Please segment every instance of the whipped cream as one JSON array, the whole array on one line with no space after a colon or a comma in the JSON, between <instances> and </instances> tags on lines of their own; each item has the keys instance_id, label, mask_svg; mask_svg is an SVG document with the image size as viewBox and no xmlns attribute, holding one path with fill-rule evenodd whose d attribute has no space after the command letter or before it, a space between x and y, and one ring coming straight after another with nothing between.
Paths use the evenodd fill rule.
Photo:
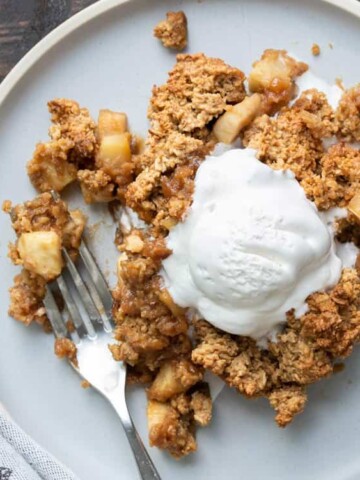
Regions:
<instances>
[{"instance_id":1,"label":"whipped cream","mask_svg":"<svg viewBox=\"0 0 360 480\"><path fill-rule=\"evenodd\" d=\"M341 272L341 260L337 257L331 229L319 214L314 204L307 199L303 190L289 170L274 170L257 160L254 149L234 149L217 156L210 156L201 164L196 175L193 203L185 220L172 229L167 239L167 245L173 252L163 263L162 274L166 287L176 303L183 307L192 307L204 318L217 327L230 333L249 336L259 339L269 334L286 320L286 312L293 308L301 313L306 307L305 300L310 293L332 287L338 282Z\"/></svg>"},{"instance_id":2,"label":"whipped cream","mask_svg":"<svg viewBox=\"0 0 360 480\"><path fill-rule=\"evenodd\" d=\"M335 84L331 85L322 79L318 77L308 70L303 74L297 78L296 82L297 88L298 86L297 98L305 91L311 89L316 89L319 91L324 93L330 106L335 110L337 109L340 100L344 92L339 86Z\"/></svg>"}]
</instances>

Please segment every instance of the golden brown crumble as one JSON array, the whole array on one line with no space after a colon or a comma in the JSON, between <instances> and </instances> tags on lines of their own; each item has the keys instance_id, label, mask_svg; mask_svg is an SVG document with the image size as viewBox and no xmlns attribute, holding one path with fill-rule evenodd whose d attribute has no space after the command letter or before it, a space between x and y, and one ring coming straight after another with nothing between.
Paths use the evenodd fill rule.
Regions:
<instances>
[{"instance_id":1,"label":"golden brown crumble","mask_svg":"<svg viewBox=\"0 0 360 480\"><path fill-rule=\"evenodd\" d=\"M189 392L176 393L175 391L169 402L162 402L152 399L149 394L148 410L147 414L148 418L150 445L159 447L168 450L175 458L179 458L196 450L197 446L195 436L195 425L204 426L208 425L211 420L212 414L212 404L208 386L203 383L196 383Z\"/></svg>"},{"instance_id":2,"label":"golden brown crumble","mask_svg":"<svg viewBox=\"0 0 360 480\"><path fill-rule=\"evenodd\" d=\"M76 101L65 99L56 99L48 103L52 124L49 130L51 141L37 145L32 159L28 162L27 169L31 181L37 190L41 192L52 190L60 192L69 184L77 180L80 184L84 198L87 203L102 202L109 202L116 199L123 199L126 187L134 180L135 166L133 152L139 152L139 140L128 133L127 116L123 113L104 110L99 111L98 124L94 122L86 108L81 108Z\"/></svg>"},{"instance_id":3,"label":"golden brown crumble","mask_svg":"<svg viewBox=\"0 0 360 480\"><path fill-rule=\"evenodd\" d=\"M32 183L41 193L52 189L59 191L75 180L78 168L92 163L95 154L96 146L95 123L91 118L87 109L81 108L77 102L65 99L56 99L48 103L52 124L49 130L51 140L46 143L39 143L36 148L33 157L27 165L28 174Z\"/></svg>"},{"instance_id":4,"label":"golden brown crumble","mask_svg":"<svg viewBox=\"0 0 360 480\"><path fill-rule=\"evenodd\" d=\"M340 133L345 140L350 142L355 141L360 142L360 83L345 92L339 104L337 111L337 118L340 128Z\"/></svg>"},{"instance_id":5,"label":"golden brown crumble","mask_svg":"<svg viewBox=\"0 0 360 480\"><path fill-rule=\"evenodd\" d=\"M309 90L304 92L292 107L283 109L276 118L266 115L256 118L249 128L245 131L243 141L245 146L256 149L258 158L273 168L279 169L290 168L299 180L309 177L313 177L324 151L323 143L320 138L332 136L336 131L335 115L323 94L314 90Z\"/></svg>"},{"instance_id":6,"label":"golden brown crumble","mask_svg":"<svg viewBox=\"0 0 360 480\"><path fill-rule=\"evenodd\" d=\"M178 55L175 67L170 71L167 83L158 87L154 87L148 114L150 125L147 147L138 160L138 175L134 183L130 184L126 194L126 201L145 221L151 221L165 229L181 218L189 205L193 186L193 179L199 163L215 144L211 134L213 121L223 113L228 105L239 103L245 96L244 75L240 70L229 66L219 59L209 58L202 54L194 55Z\"/></svg>"},{"instance_id":7,"label":"golden brown crumble","mask_svg":"<svg viewBox=\"0 0 360 480\"><path fill-rule=\"evenodd\" d=\"M351 147L343 143L338 143L329 148L327 152L321 158L318 165L318 173L311 174L304 178L301 184L309 198L314 201L319 209L326 210L335 206L346 207L359 188L360 184L360 150Z\"/></svg>"},{"instance_id":8,"label":"golden brown crumble","mask_svg":"<svg viewBox=\"0 0 360 480\"><path fill-rule=\"evenodd\" d=\"M304 390L304 388L295 386L286 386L281 388L273 390L269 396L269 400L270 404L274 409L276 413L275 420L280 427L284 427L290 423L295 415L302 412L305 406L307 400L307 396Z\"/></svg>"},{"instance_id":9,"label":"golden brown crumble","mask_svg":"<svg viewBox=\"0 0 360 480\"><path fill-rule=\"evenodd\" d=\"M34 321L43 326L45 330L49 330L49 323L43 303L43 299L45 295L45 287L46 281L41 277L26 270L22 270L22 272L14 277L14 284L10 289L10 304L8 313L12 317L26 325L28 325Z\"/></svg>"},{"instance_id":10,"label":"golden brown crumble","mask_svg":"<svg viewBox=\"0 0 360 480\"><path fill-rule=\"evenodd\" d=\"M160 39L164 47L173 49L181 51L186 48L187 44L187 20L186 16L183 11L174 12L170 11L166 13L166 19L158 23L154 29L154 36Z\"/></svg>"},{"instance_id":11,"label":"golden brown crumble","mask_svg":"<svg viewBox=\"0 0 360 480\"><path fill-rule=\"evenodd\" d=\"M57 338L55 341L54 347L55 355L61 359L66 358L70 361L72 362L76 362L77 349L76 346L73 341L67 338Z\"/></svg>"},{"instance_id":12,"label":"golden brown crumble","mask_svg":"<svg viewBox=\"0 0 360 480\"><path fill-rule=\"evenodd\" d=\"M24 265L22 272L14 278L14 285L10 289L10 301L9 314L16 319L27 325L34 321L43 325L45 329L49 331L49 324L43 303L43 299L45 295L45 285L51 279L39 272L34 262L42 248L37 234L44 235L50 231L58 241L59 267L59 274L62 266L60 247L64 246L72 257L76 256L80 243L82 234L86 221L84 215L78 210L69 211L65 202L61 200L55 200L50 193L43 193L34 199L12 207L8 202L4 209L11 211L12 226L17 236L16 244L9 244L9 256L14 264ZM27 239L27 249L21 248L24 235ZM46 252L47 263L50 263L49 254L49 248Z\"/></svg>"}]
</instances>

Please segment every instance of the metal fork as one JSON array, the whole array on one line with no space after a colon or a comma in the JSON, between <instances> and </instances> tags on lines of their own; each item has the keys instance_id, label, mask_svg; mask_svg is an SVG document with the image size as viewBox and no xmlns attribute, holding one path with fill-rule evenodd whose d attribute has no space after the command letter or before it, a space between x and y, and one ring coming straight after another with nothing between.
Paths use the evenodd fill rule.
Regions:
<instances>
[{"instance_id":1,"label":"metal fork","mask_svg":"<svg viewBox=\"0 0 360 480\"><path fill-rule=\"evenodd\" d=\"M137 464L140 476L144 480L160 480L160 477L133 423L127 407L125 394L126 378L126 363L114 361L108 348L108 344L113 341L112 334L114 324L111 312L112 306L112 297L106 282L93 257L83 239L79 249L78 266L73 262L66 249L62 249L65 266L63 272L55 281L48 285L44 304L56 338L71 338L77 347L77 362L70 362L73 368L96 389L109 400L120 418ZM59 290L75 327L74 331L69 331L55 300L54 293L55 289ZM54 199L58 200L59 196L53 192Z\"/></svg>"}]
</instances>

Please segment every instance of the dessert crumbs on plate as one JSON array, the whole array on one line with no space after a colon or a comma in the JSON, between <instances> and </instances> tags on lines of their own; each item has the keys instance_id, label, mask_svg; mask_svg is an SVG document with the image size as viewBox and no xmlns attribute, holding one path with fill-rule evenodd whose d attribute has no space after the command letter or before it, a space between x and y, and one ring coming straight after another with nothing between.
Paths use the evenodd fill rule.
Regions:
<instances>
[{"instance_id":1,"label":"dessert crumbs on plate","mask_svg":"<svg viewBox=\"0 0 360 480\"><path fill-rule=\"evenodd\" d=\"M55 341L54 352L55 350L55 355L59 357L60 358L67 358L69 361L76 362L77 349L76 346L73 341L68 338L57 338Z\"/></svg>"},{"instance_id":2,"label":"dessert crumbs on plate","mask_svg":"<svg viewBox=\"0 0 360 480\"><path fill-rule=\"evenodd\" d=\"M154 31L154 36L161 40L164 47L176 50L181 51L185 49L187 45L187 39L188 35L187 28L187 17L183 11L174 12L170 11L166 13L166 19L161 21L155 26Z\"/></svg>"},{"instance_id":3,"label":"dessert crumbs on plate","mask_svg":"<svg viewBox=\"0 0 360 480\"><path fill-rule=\"evenodd\" d=\"M86 380L82 380L81 385L81 386L83 389L87 389L91 387L91 383L90 382Z\"/></svg>"},{"instance_id":4,"label":"dessert crumbs on plate","mask_svg":"<svg viewBox=\"0 0 360 480\"><path fill-rule=\"evenodd\" d=\"M311 51L314 56L319 56L321 52L320 46L316 43L315 42L312 46Z\"/></svg>"}]
</instances>

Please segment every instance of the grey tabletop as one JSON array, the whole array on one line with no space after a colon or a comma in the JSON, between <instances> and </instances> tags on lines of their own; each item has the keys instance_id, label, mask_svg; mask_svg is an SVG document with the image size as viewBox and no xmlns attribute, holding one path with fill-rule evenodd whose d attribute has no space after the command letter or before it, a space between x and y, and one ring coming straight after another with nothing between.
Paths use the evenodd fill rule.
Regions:
<instances>
[{"instance_id":1,"label":"grey tabletop","mask_svg":"<svg viewBox=\"0 0 360 480\"><path fill-rule=\"evenodd\" d=\"M68 18L84 8L94 3L97 0L0 0L0 82L12 68L25 54L29 50L42 38L53 29Z\"/></svg>"}]
</instances>

